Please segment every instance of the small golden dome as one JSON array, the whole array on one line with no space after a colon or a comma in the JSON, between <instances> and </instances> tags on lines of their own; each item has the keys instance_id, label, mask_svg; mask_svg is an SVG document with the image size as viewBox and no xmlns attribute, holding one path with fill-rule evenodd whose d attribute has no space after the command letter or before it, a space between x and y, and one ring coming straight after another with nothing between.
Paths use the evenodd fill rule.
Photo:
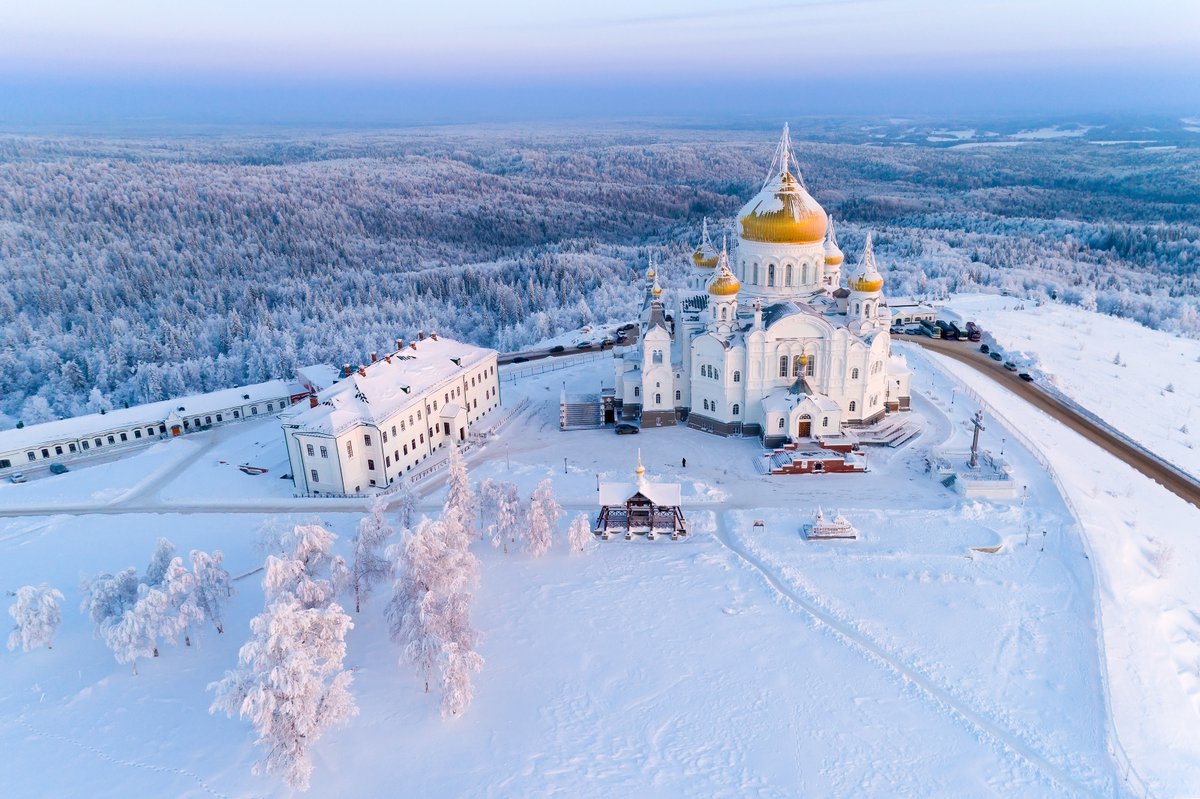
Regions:
<instances>
[{"instance_id":1,"label":"small golden dome","mask_svg":"<svg viewBox=\"0 0 1200 799\"><path fill-rule=\"evenodd\" d=\"M652 280L656 278L656 272L652 264L648 268L646 273L646 277L648 280Z\"/></svg>"},{"instance_id":2,"label":"small golden dome","mask_svg":"<svg viewBox=\"0 0 1200 799\"><path fill-rule=\"evenodd\" d=\"M710 295L723 297L736 295L740 290L740 282L729 270L717 276L708 285L707 290Z\"/></svg>"},{"instance_id":3,"label":"small golden dome","mask_svg":"<svg viewBox=\"0 0 1200 799\"><path fill-rule=\"evenodd\" d=\"M653 295L657 297L662 295L663 291L660 285L656 283L652 290Z\"/></svg>"},{"instance_id":4,"label":"small golden dome","mask_svg":"<svg viewBox=\"0 0 1200 799\"><path fill-rule=\"evenodd\" d=\"M707 253L703 247L702 247L696 249L692 257L694 265L701 268L715 268L719 259L719 254L710 249Z\"/></svg>"},{"instance_id":5,"label":"small golden dome","mask_svg":"<svg viewBox=\"0 0 1200 799\"><path fill-rule=\"evenodd\" d=\"M791 173L785 169L777 180L765 187L745 205L739 214L743 239L750 241L770 243L811 244L823 242L826 234L828 218L826 212Z\"/></svg>"},{"instance_id":6,"label":"small golden dome","mask_svg":"<svg viewBox=\"0 0 1200 799\"><path fill-rule=\"evenodd\" d=\"M878 292L882 289L884 281L876 265L873 249L873 235L869 231L864 246L863 258L849 281L849 288L854 291L868 293Z\"/></svg>"},{"instance_id":7,"label":"small golden dome","mask_svg":"<svg viewBox=\"0 0 1200 799\"><path fill-rule=\"evenodd\" d=\"M825 255L825 264L836 266L842 264L844 260L844 256L840 249L835 250L827 249Z\"/></svg>"},{"instance_id":8,"label":"small golden dome","mask_svg":"<svg viewBox=\"0 0 1200 799\"><path fill-rule=\"evenodd\" d=\"M854 291L870 293L880 291L883 286L883 281L882 277L877 276L873 279L865 276L850 280L850 288Z\"/></svg>"}]
</instances>

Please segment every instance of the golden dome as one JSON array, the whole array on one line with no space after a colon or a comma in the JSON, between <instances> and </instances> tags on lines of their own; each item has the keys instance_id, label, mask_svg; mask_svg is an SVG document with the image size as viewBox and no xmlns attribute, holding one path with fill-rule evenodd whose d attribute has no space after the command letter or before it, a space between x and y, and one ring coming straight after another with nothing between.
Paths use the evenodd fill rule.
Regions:
<instances>
[{"instance_id":1,"label":"golden dome","mask_svg":"<svg viewBox=\"0 0 1200 799\"><path fill-rule=\"evenodd\" d=\"M784 170L776 181L769 184L744 206L739 214L743 239L750 241L769 243L810 244L823 242L826 234L828 219L825 211L789 171Z\"/></svg>"},{"instance_id":2,"label":"golden dome","mask_svg":"<svg viewBox=\"0 0 1200 799\"><path fill-rule=\"evenodd\" d=\"M701 247L696 249L692 257L693 262L697 267L706 268L715 268L719 259L719 254L710 248L706 253L705 248Z\"/></svg>"},{"instance_id":3,"label":"golden dome","mask_svg":"<svg viewBox=\"0 0 1200 799\"><path fill-rule=\"evenodd\" d=\"M654 264L650 264L647 271L645 276L647 280L652 280L656 278L656 272L653 265Z\"/></svg>"},{"instance_id":4,"label":"golden dome","mask_svg":"<svg viewBox=\"0 0 1200 799\"><path fill-rule=\"evenodd\" d=\"M839 250L833 251L827 250L825 256L825 263L829 265L841 265L844 260L844 254Z\"/></svg>"},{"instance_id":5,"label":"golden dome","mask_svg":"<svg viewBox=\"0 0 1200 799\"><path fill-rule=\"evenodd\" d=\"M717 276L707 285L707 290L710 295L723 297L736 295L740 290L740 282L730 271L726 270Z\"/></svg>"},{"instance_id":6,"label":"golden dome","mask_svg":"<svg viewBox=\"0 0 1200 799\"><path fill-rule=\"evenodd\" d=\"M868 293L880 291L883 286L883 279L879 275L872 279L865 276L853 278L850 282L850 288L855 291Z\"/></svg>"},{"instance_id":7,"label":"golden dome","mask_svg":"<svg viewBox=\"0 0 1200 799\"><path fill-rule=\"evenodd\" d=\"M858 292L871 293L881 291L884 282L883 278L877 268L873 251L873 236L869 231L864 246L863 257L849 281L850 289Z\"/></svg>"}]
</instances>

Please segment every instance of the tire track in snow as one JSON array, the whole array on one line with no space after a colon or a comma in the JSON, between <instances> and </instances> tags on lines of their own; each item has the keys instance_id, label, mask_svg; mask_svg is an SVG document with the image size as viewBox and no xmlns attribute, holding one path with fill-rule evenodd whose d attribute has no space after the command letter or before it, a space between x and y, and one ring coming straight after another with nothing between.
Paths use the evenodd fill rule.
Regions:
<instances>
[{"instance_id":1,"label":"tire track in snow","mask_svg":"<svg viewBox=\"0 0 1200 799\"><path fill-rule=\"evenodd\" d=\"M976 711L940 687L929 677L893 656L876 642L810 601L776 575L764 561L730 536L725 523L725 514L719 514L714 537L720 544L761 575L770 588L808 614L816 621L830 629L852 647L856 647L921 689L943 707L1001 745L1019 756L1063 788L1085 796L1098 796L1097 791L1079 782L1071 775L1050 761L1016 735L986 716ZM1119 780L1114 780L1114 785L1120 785Z\"/></svg>"},{"instance_id":2,"label":"tire track in snow","mask_svg":"<svg viewBox=\"0 0 1200 799\"><path fill-rule=\"evenodd\" d=\"M137 768L149 771L167 774L175 774L194 780L200 788L210 795L222 799L229 799L229 797L217 791L206 783L199 775L185 769L160 766L118 758L111 755L98 748L69 737L39 730L31 725L22 717L18 717L16 721L36 737L54 740L72 745L79 749L93 754L102 759L119 766Z\"/></svg>"}]
</instances>

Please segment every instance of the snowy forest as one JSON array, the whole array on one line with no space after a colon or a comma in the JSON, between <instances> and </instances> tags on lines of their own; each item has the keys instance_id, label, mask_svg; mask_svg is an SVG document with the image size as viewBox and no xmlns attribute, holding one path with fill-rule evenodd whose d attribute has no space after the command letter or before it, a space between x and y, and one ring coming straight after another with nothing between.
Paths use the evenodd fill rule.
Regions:
<instances>
[{"instance_id":1,"label":"snowy forest","mask_svg":"<svg viewBox=\"0 0 1200 799\"><path fill-rule=\"evenodd\" d=\"M759 188L778 130L537 130L497 127L312 135L169 137L136 140L10 135L0 140L0 422L7 426L290 375L297 364L353 362L426 329L508 351L588 322L631 319L641 295L632 285L653 255L668 287L681 282L704 216L718 237L732 231L737 209ZM837 221L840 243L852 262L871 228L891 295L943 296L950 292L978 290L1057 299L1189 336L1200 336L1200 144L1151 148L1100 140L1105 130L1088 130L1086 136L1010 138L1017 146L962 146L962 133L939 137L895 122L874 127L793 126L799 160L809 189Z\"/></svg>"}]
</instances>

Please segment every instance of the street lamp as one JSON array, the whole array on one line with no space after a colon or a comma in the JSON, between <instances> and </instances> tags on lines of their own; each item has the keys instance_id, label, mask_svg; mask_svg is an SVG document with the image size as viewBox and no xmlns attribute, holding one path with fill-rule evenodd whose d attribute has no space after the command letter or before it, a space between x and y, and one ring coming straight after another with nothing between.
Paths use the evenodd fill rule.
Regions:
<instances>
[{"instance_id":1,"label":"street lamp","mask_svg":"<svg viewBox=\"0 0 1200 799\"><path fill-rule=\"evenodd\" d=\"M1000 453L1001 456L1005 455L1004 454L1004 448L1006 440L1006 439L1002 437L1002 445Z\"/></svg>"}]
</instances>

